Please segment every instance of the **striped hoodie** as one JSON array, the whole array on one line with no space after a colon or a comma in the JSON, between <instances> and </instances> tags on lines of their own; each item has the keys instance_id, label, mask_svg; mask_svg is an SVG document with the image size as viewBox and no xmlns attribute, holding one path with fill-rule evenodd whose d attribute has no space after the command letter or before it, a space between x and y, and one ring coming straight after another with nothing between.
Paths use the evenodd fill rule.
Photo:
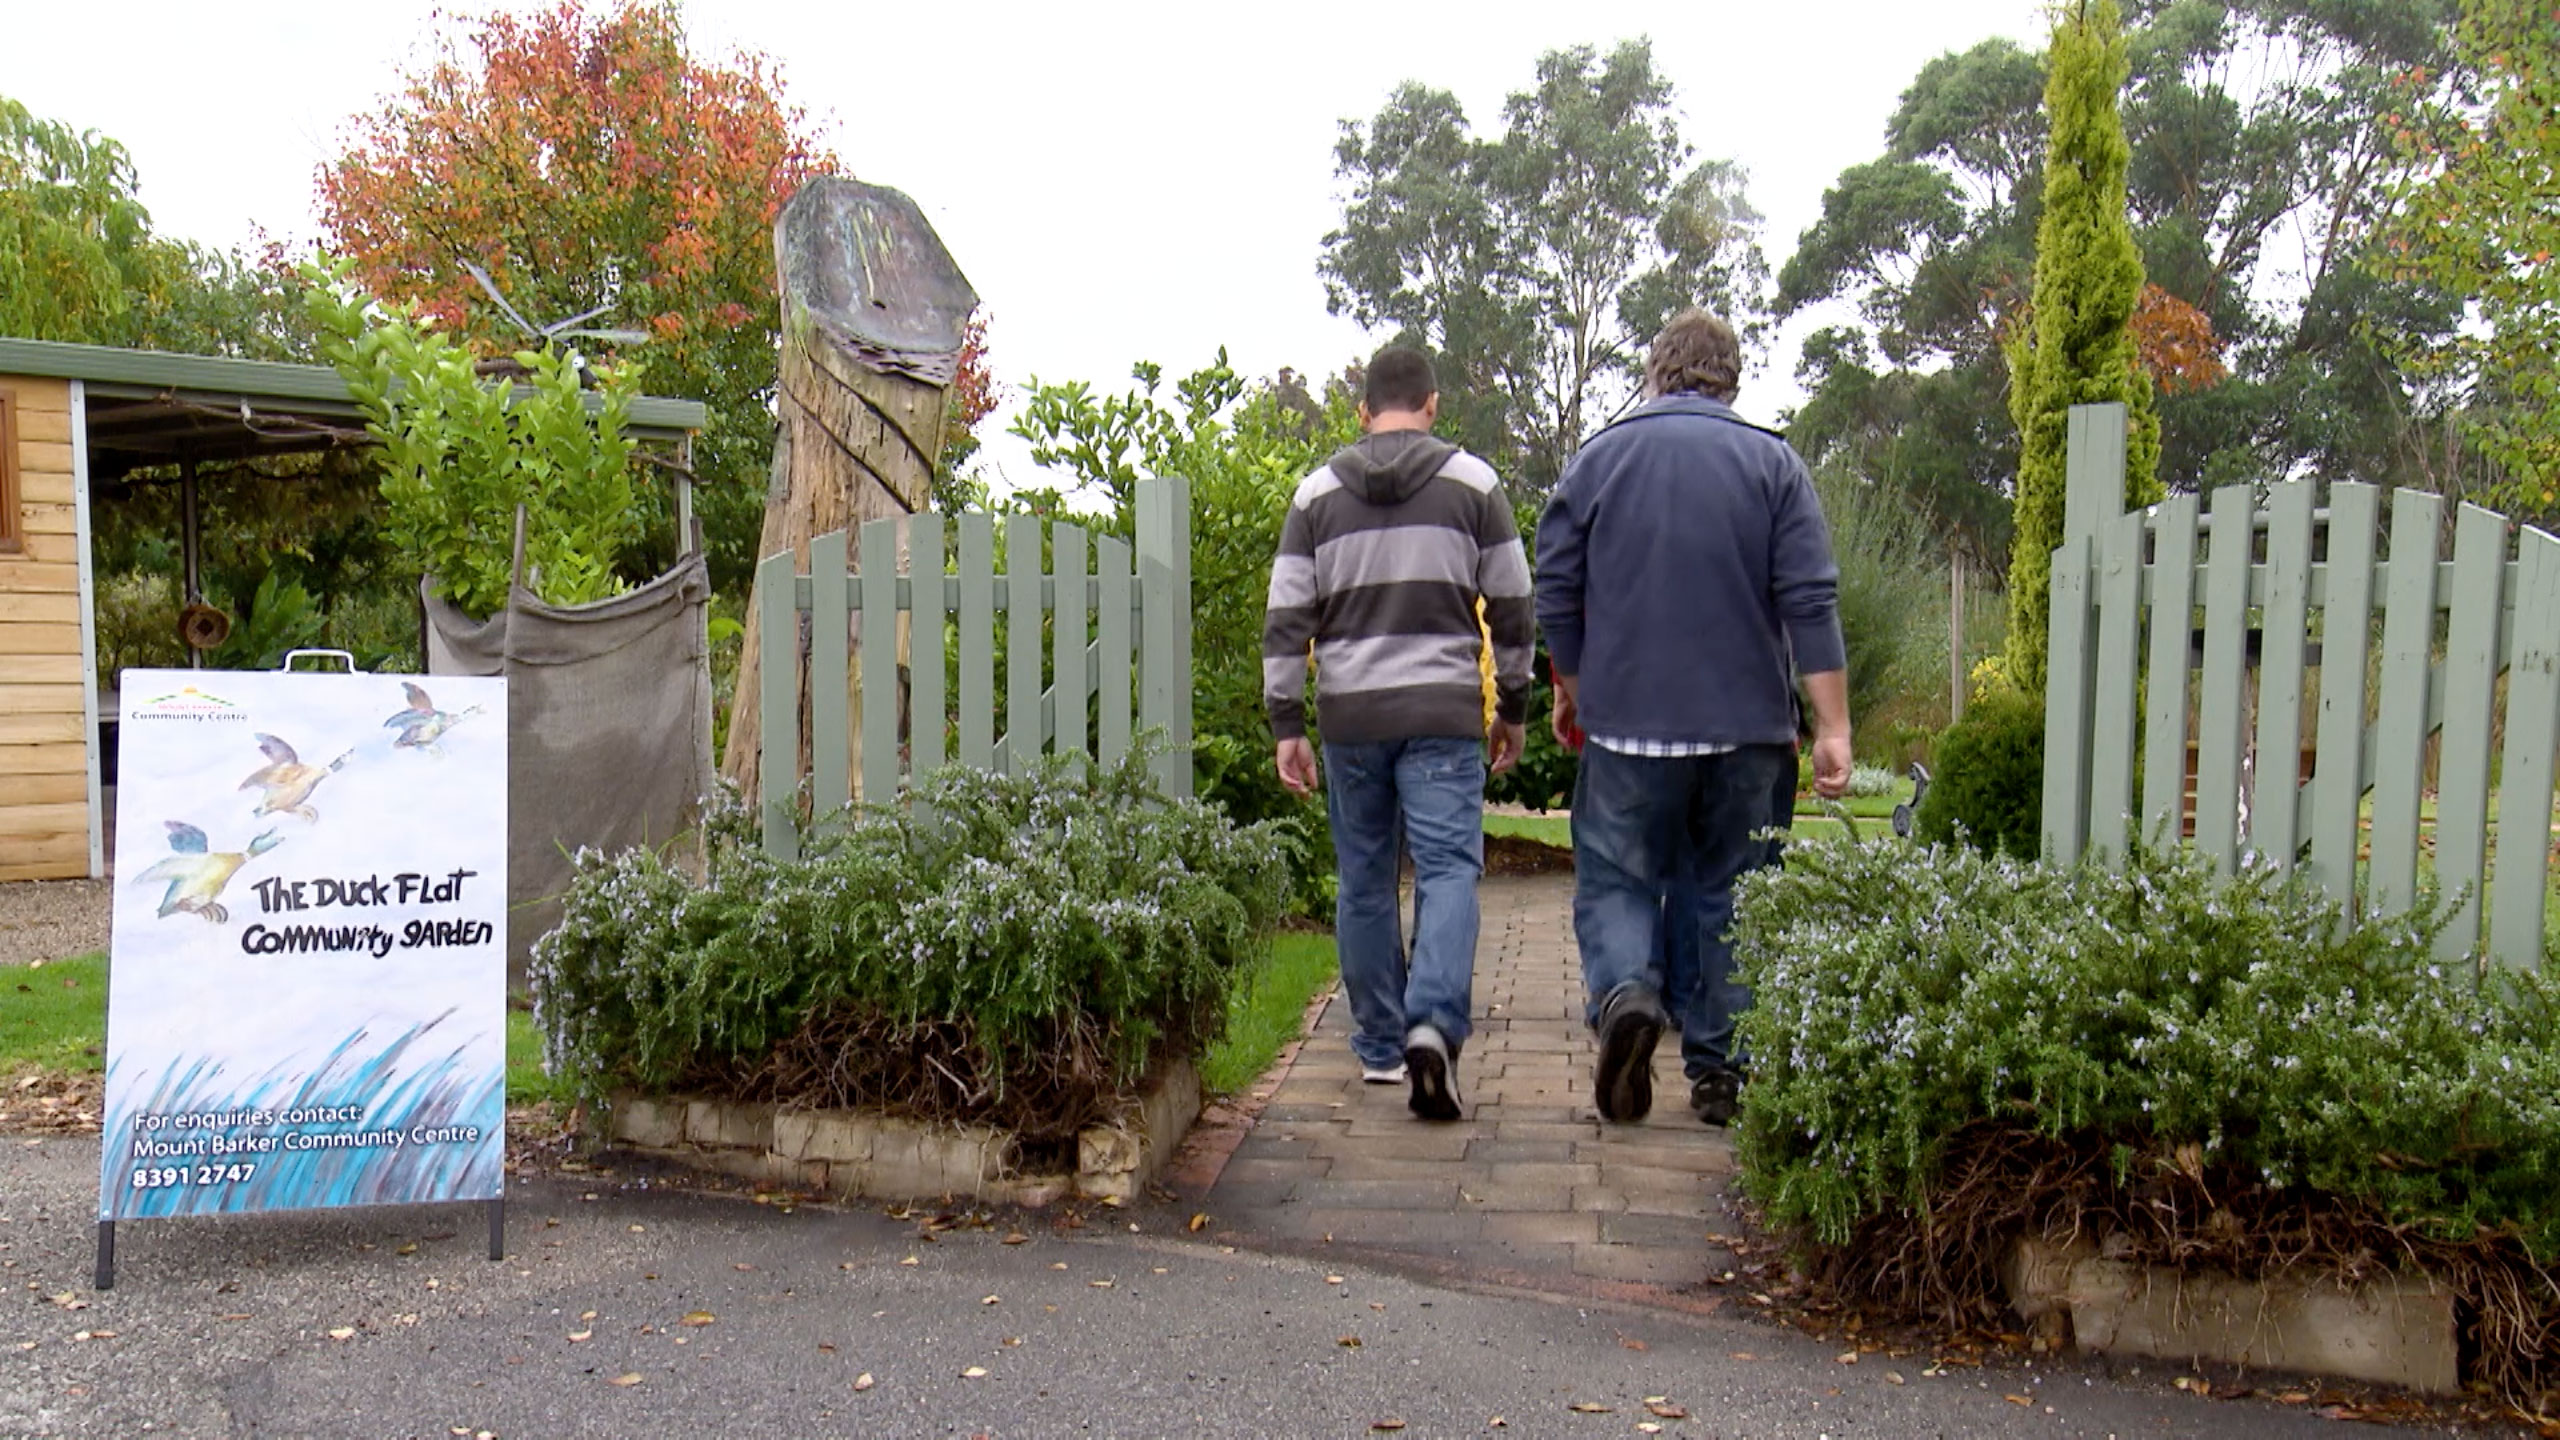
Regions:
<instances>
[{"instance_id":1,"label":"striped hoodie","mask_svg":"<svg viewBox=\"0 0 2560 1440\"><path fill-rule=\"evenodd\" d=\"M1269 588L1263 649L1264 692L1275 738L1293 739L1306 734L1305 689L1311 644L1322 730L1330 741L1360 743L1429 736L1480 737L1486 732L1481 657L1490 636L1498 718L1516 724L1524 717L1534 633L1531 579L1511 508L1497 477L1484 460L1420 431L1387 431L1364 437L1298 485L1286 518Z\"/></svg>"}]
</instances>

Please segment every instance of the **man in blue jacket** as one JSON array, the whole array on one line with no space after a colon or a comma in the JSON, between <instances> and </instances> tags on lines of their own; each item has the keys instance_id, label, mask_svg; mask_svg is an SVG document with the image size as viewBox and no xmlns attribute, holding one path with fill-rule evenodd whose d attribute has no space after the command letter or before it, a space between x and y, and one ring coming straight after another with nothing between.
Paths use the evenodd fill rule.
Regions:
<instances>
[{"instance_id":1,"label":"man in blue jacket","mask_svg":"<svg viewBox=\"0 0 2560 1440\"><path fill-rule=\"evenodd\" d=\"M1647 359L1647 403L1591 438L1568 467L1539 525L1535 611L1554 665L1556 732L1586 734L1571 815L1576 858L1575 923L1587 990L1586 1017L1600 1038L1594 1096L1604 1119L1632 1123L1650 1112L1652 1054L1665 1026L1661 896L1674 878L1694 889L1704 972L1727 972L1733 882L1770 855L1752 834L1777 820L1771 798L1795 764L1795 679L1812 708L1814 788L1832 799L1845 793L1852 764L1844 650L1836 612L1837 572L1820 507L1803 463L1781 436L1744 421L1729 407L1739 383L1740 345L1725 322L1693 309L1667 324ZM1730 1116L1740 1059L1726 1051L1719 1067L1692 1078L1692 1104L1716 1124ZM1693 1061L1724 1044L1693 992L1680 1020Z\"/></svg>"}]
</instances>

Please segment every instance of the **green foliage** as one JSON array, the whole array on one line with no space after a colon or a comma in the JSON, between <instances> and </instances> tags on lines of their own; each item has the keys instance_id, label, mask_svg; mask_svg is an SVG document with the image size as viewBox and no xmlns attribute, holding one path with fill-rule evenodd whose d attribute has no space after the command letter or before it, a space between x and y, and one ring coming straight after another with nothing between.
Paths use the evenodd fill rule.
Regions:
<instances>
[{"instance_id":1,"label":"green foliage","mask_svg":"<svg viewBox=\"0 0 2560 1440\"><path fill-rule=\"evenodd\" d=\"M1901 777L1891 770L1880 766L1860 764L1853 767L1848 789L1848 796L1857 799L1871 799L1895 795L1902 784Z\"/></svg>"},{"instance_id":2,"label":"green foliage","mask_svg":"<svg viewBox=\"0 0 2560 1440\"><path fill-rule=\"evenodd\" d=\"M7 1076L25 1065L47 1070L92 1071L102 1070L107 996L107 957L100 953L46 960L37 966L0 965L0 1076Z\"/></svg>"},{"instance_id":3,"label":"green foliage","mask_svg":"<svg viewBox=\"0 0 2560 1440\"><path fill-rule=\"evenodd\" d=\"M1745 173L1730 160L1698 162L1679 132L1673 86L1655 68L1650 42L1638 38L1602 54L1587 45L1541 55L1534 87L1508 96L1500 138L1478 138L1454 94L1407 82L1369 122L1345 121L1336 148L1336 176L1346 196L1340 226L1326 236L1319 265L1332 311L1419 342L1436 353L1450 435L1491 460L1523 499L1542 498L1586 434L1611 417L1635 393L1645 347L1671 313L1699 304L1742 322L1757 311L1767 271L1755 239L1762 220L1745 199Z\"/></svg>"},{"instance_id":4,"label":"green foliage","mask_svg":"<svg viewBox=\"0 0 2560 1440\"><path fill-rule=\"evenodd\" d=\"M2085 1155L2113 1155L2118 1180L2165 1165L2267 1192L2312 1191L2371 1206L2388 1222L2440 1240L2511 1235L2545 1265L2560 1254L2560 1053L2548 1045L2560 988L2529 973L2479 982L2468 965L2439 965L2428 915L2360 925L2317 888L2255 867L2225 881L2192 856L2138 852L2120 873L2091 864L2065 870L1964 850L1883 844L1797 848L1787 865L1744 882L1735 951L1758 999L1741 1030L1759 1065L1745 1094L1738 1146L1747 1186L1777 1222L1838 1246L1872 1216L1927 1222L1949 1139L1981 1123L2066 1141Z\"/></svg>"},{"instance_id":5,"label":"green foliage","mask_svg":"<svg viewBox=\"0 0 2560 1440\"><path fill-rule=\"evenodd\" d=\"M1298 909L1319 910L1330 904L1330 844L1321 806L1291 795L1277 782L1258 661L1269 571L1295 486L1358 435L1353 397L1345 387L1331 384L1319 398L1291 371L1258 388L1234 373L1222 350L1214 363L1176 382L1168 399L1160 366L1143 362L1134 368L1135 390L1099 397L1084 381L1044 385L1035 378L1012 432L1030 442L1035 463L1065 473L1066 486L1023 496L1019 501L1047 514L1095 504L1104 508L1095 525L1103 533L1133 536L1136 481L1146 476L1185 476L1191 483L1195 792L1241 822L1284 819L1308 858L1299 872Z\"/></svg>"},{"instance_id":6,"label":"green foliage","mask_svg":"<svg viewBox=\"0 0 2560 1440\"><path fill-rule=\"evenodd\" d=\"M2308 6L2292 0L2136 0L2127 6L2130 83L2123 96L2129 211L2155 302L2186 310L2230 370L2221 382L2162 383L2160 476L2172 491L2269 474L2300 473L2442 489L2470 460L2441 398L2394 357L2402 339L2428 344L2453 334L2461 315L2461 292L2380 273L2370 244L2408 164L2390 144L2410 76L2431 92L2458 88L2451 46L2454 0ZM2044 196L2043 60L2002 39L1924 65L1888 123L1881 154L1841 172L1779 279L1780 315L1833 299L1854 303L1859 320L1808 337L1798 378L1810 395L1789 430L1808 460L1844 459L1870 480L1907 493L1985 570L2004 566L2010 551L2008 498L2019 464L1999 337L2026 305ZM2174 354L2146 349L2146 361L2174 374Z\"/></svg>"},{"instance_id":7,"label":"green foliage","mask_svg":"<svg viewBox=\"0 0 2560 1440\"><path fill-rule=\"evenodd\" d=\"M1932 782L1915 818L1920 839L1942 845L1960 838L1985 851L2031 859L2040 853L2044 734L2044 711L2041 697L2003 688L1991 692L1970 703L1963 718L1939 736L1931 757Z\"/></svg>"},{"instance_id":8,"label":"green foliage","mask_svg":"<svg viewBox=\"0 0 2560 1440\"><path fill-rule=\"evenodd\" d=\"M1943 719L1944 666L1947 638L1948 568L1945 554L1925 517L1914 512L1892 488L1861 479L1848 466L1832 464L1816 473L1815 480L1839 572L1838 612L1846 653L1851 717L1869 731L1890 716L1917 709Z\"/></svg>"},{"instance_id":9,"label":"green foliage","mask_svg":"<svg viewBox=\"0 0 2560 1440\"><path fill-rule=\"evenodd\" d=\"M590 1099L627 1086L655 1094L699 1085L776 1098L879 1105L1066 1136L1165 1057L1199 1055L1225 1025L1229 984L1260 957L1287 883L1282 839L1270 826L1237 827L1207 804L1169 801L1150 782L1143 748L1119 766L1091 771L1061 756L1020 777L946 767L914 790L914 809L857 813L811 831L800 861L775 860L757 845L748 812L731 799L707 822L705 878L648 850L581 856L559 927L536 944L532 978L551 1071Z\"/></svg>"},{"instance_id":10,"label":"green foliage","mask_svg":"<svg viewBox=\"0 0 2560 1440\"><path fill-rule=\"evenodd\" d=\"M2128 71L2116 0L2085 0L2075 14L2057 14L2045 92L2050 131L2030 323L2012 326L2005 342L2011 378L2010 415L2021 437L2008 582L2010 625L2007 641L2009 673L2024 690L2042 691L2046 662L2050 552L2060 541L2063 520L2068 409L2075 405L2115 401L2129 407L2123 503L2134 508L2158 500L2159 430L2149 378L2139 366L2130 323L2144 283L2142 261L2128 221L2125 179L2131 156L2117 102Z\"/></svg>"},{"instance_id":11,"label":"green foliage","mask_svg":"<svg viewBox=\"0 0 2560 1440\"><path fill-rule=\"evenodd\" d=\"M2423 75L2404 77L2401 88L2412 109L2396 136L2401 154L2421 169L2390 242L2397 272L2474 299L2481 323L2430 347L2424 335L2393 334L2386 337L2429 374L2471 384L2484 417L2483 446L2505 472L2504 482L2482 502L2548 513L2560 498L2560 259L2560 211L2551 200L2560 190L2560 17L2545 0L2464 0L2458 54L2483 82L2475 104L2426 93Z\"/></svg>"},{"instance_id":12,"label":"green foliage","mask_svg":"<svg viewBox=\"0 0 2560 1440\"><path fill-rule=\"evenodd\" d=\"M298 582L285 578L281 569L269 569L247 604L234 612L232 629L223 644L208 653L207 664L224 669L277 669L291 650L317 645L326 628L326 617L309 592Z\"/></svg>"},{"instance_id":13,"label":"green foliage","mask_svg":"<svg viewBox=\"0 0 2560 1440\"><path fill-rule=\"evenodd\" d=\"M589 369L572 351L523 351L513 358L526 373L523 387L481 376L472 352L445 333L418 321L411 306L383 306L346 283L344 269L306 268L309 312L380 447L388 538L401 556L433 578L440 591L466 614L480 619L504 607L512 573L515 516L524 509L527 587L551 605L577 605L620 592L619 559L640 537L626 424L639 388L637 367L625 364Z\"/></svg>"},{"instance_id":14,"label":"green foliage","mask_svg":"<svg viewBox=\"0 0 2560 1440\"><path fill-rule=\"evenodd\" d=\"M1295 933L1276 936L1268 957L1232 988L1225 1034L1208 1049L1199 1066L1203 1086L1210 1094L1233 1095L1246 1089L1270 1067L1283 1047L1305 1034L1307 1008L1317 993L1338 979L1339 968L1333 939L1319 934Z\"/></svg>"}]
</instances>

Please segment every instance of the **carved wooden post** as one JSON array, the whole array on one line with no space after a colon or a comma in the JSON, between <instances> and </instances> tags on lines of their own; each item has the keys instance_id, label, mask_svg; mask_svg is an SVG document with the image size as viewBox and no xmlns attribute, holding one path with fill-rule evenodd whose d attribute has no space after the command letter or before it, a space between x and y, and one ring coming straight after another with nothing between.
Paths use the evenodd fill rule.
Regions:
<instances>
[{"instance_id":1,"label":"carved wooden post","mask_svg":"<svg viewBox=\"0 0 2560 1440\"><path fill-rule=\"evenodd\" d=\"M942 435L946 398L976 295L912 199L897 191L836 176L806 182L785 206L774 227L783 316L776 451L758 556L790 550L804 569L812 536L868 520L905 517L926 510ZM755 698L764 663L807 665L796 636L774 638L768 658L757 603L749 603L723 771L749 795L756 793L762 728ZM847 775L861 775L859 711L850 715ZM814 643L847 646L850 636L821 636ZM860 675L851 669L852 702L859 704ZM938 573L940 556L923 558Z\"/></svg>"}]
</instances>

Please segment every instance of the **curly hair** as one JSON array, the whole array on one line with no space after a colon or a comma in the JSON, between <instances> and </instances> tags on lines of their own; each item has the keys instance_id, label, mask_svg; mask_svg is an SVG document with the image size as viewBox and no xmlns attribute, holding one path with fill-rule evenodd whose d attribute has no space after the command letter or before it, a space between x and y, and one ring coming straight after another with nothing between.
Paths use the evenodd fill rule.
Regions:
<instances>
[{"instance_id":1,"label":"curly hair","mask_svg":"<svg viewBox=\"0 0 2560 1440\"><path fill-rule=\"evenodd\" d=\"M1735 332L1724 320L1693 307L1678 314L1666 324L1653 343L1646 366L1646 388L1653 397L1692 392L1729 403L1738 392L1742 356Z\"/></svg>"}]
</instances>

